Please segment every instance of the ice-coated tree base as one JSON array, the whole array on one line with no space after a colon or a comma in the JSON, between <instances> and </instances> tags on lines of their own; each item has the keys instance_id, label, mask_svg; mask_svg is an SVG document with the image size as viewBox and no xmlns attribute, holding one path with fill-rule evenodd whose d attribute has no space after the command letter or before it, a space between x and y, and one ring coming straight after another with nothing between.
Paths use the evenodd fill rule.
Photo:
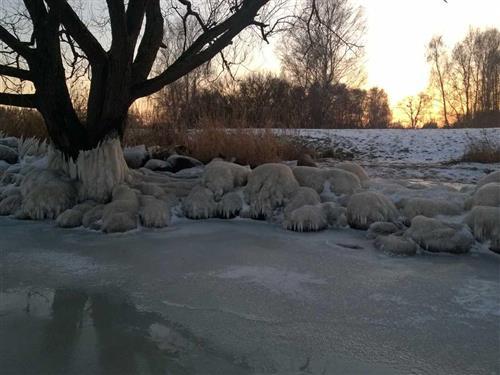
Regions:
<instances>
[{"instance_id":1,"label":"ice-coated tree base","mask_svg":"<svg viewBox=\"0 0 500 375\"><path fill-rule=\"evenodd\" d=\"M95 149L80 152L77 160L73 160L64 156L60 151L51 148L49 152L49 159L48 166L50 169L61 170L71 178L79 181L79 200L93 200L97 202L106 202L110 200L112 191L114 187L130 180L130 174L129 169L124 158L121 144L119 140L114 138L103 140Z\"/></svg>"}]
</instances>

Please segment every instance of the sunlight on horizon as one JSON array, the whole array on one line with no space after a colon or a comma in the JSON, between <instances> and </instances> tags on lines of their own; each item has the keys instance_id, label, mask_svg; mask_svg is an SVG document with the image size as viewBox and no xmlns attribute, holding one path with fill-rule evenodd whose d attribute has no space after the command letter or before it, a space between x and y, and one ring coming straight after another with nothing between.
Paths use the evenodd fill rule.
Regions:
<instances>
[{"instance_id":1,"label":"sunlight on horizon","mask_svg":"<svg viewBox=\"0 0 500 375\"><path fill-rule=\"evenodd\" d=\"M443 35L446 46L450 49L465 36L470 27L500 27L500 2L496 0L477 0L472 7L469 1L461 0L448 0L448 4L442 0L403 1L397 0L354 0L363 7L367 25L365 59L367 78L366 87L378 86L385 89L394 108L405 96L415 95L427 88L429 77L429 67L425 55L427 44L434 35ZM253 70L280 72L280 64L276 46L279 42L276 37L270 45L263 45L260 51L255 52L253 61L248 65Z\"/></svg>"}]
</instances>

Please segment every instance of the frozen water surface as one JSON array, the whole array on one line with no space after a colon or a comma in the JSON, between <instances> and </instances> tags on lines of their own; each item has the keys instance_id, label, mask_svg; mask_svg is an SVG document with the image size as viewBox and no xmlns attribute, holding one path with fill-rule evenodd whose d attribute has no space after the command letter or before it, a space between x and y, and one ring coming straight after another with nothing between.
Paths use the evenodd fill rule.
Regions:
<instances>
[{"instance_id":1,"label":"frozen water surface","mask_svg":"<svg viewBox=\"0 0 500 375\"><path fill-rule=\"evenodd\" d=\"M266 374L495 374L500 372L500 301L500 256L477 249L464 256L424 255L412 258L395 258L376 251L361 231L347 230L307 234L290 233L266 223L241 220L223 221L180 222L167 230L143 231L119 235L105 235L89 231L56 229L52 223L25 222L0 217L0 369L2 374L136 374Z\"/></svg>"}]
</instances>

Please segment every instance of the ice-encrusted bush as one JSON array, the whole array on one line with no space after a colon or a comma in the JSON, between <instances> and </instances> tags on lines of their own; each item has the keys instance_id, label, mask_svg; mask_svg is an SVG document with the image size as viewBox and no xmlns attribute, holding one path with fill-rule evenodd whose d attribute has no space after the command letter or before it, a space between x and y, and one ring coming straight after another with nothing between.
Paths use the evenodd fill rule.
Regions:
<instances>
[{"instance_id":1,"label":"ice-encrusted bush","mask_svg":"<svg viewBox=\"0 0 500 375\"><path fill-rule=\"evenodd\" d=\"M285 205L297 190L299 185L293 174L291 169L287 165L271 163L269 164L264 164L256 168L250 173L245 191L245 199L250 206L250 214L252 218L260 219L271 217L274 209Z\"/></svg>"},{"instance_id":2,"label":"ice-encrusted bush","mask_svg":"<svg viewBox=\"0 0 500 375\"><path fill-rule=\"evenodd\" d=\"M347 226L346 208L342 207L335 203L331 202L326 202L321 204L320 205L322 210L325 217L327 223L329 227L336 228L343 228Z\"/></svg>"},{"instance_id":3,"label":"ice-encrusted bush","mask_svg":"<svg viewBox=\"0 0 500 375\"><path fill-rule=\"evenodd\" d=\"M77 190L74 182L58 172L49 170L35 170L25 176L21 184L20 188L23 199L23 203L21 209L20 217L25 218L38 220L49 219L55 219L59 214L75 205L78 197Z\"/></svg>"},{"instance_id":4,"label":"ice-encrusted bush","mask_svg":"<svg viewBox=\"0 0 500 375\"><path fill-rule=\"evenodd\" d=\"M323 190L325 185L326 177L319 168L307 166L299 166L293 168L293 173L300 186L304 187L308 187L314 189L319 195Z\"/></svg>"},{"instance_id":5,"label":"ice-encrusted bush","mask_svg":"<svg viewBox=\"0 0 500 375\"><path fill-rule=\"evenodd\" d=\"M186 217L193 219L205 219L214 217L217 215L218 205L214 198L214 194L211 190L202 186L196 186L183 201L182 206L183 211Z\"/></svg>"},{"instance_id":6,"label":"ice-encrusted bush","mask_svg":"<svg viewBox=\"0 0 500 375\"><path fill-rule=\"evenodd\" d=\"M125 232L136 228L137 224L139 205L139 200L136 192L126 185L117 185L112 192L112 201L104 206L102 217L102 230L107 233Z\"/></svg>"},{"instance_id":7,"label":"ice-encrusted bush","mask_svg":"<svg viewBox=\"0 0 500 375\"><path fill-rule=\"evenodd\" d=\"M250 173L250 168L236 164L220 160L212 160L205 168L202 180L203 180L203 185L212 191L216 200L218 200L226 193L233 191L235 188L243 186L247 183L248 176Z\"/></svg>"},{"instance_id":8,"label":"ice-encrusted bush","mask_svg":"<svg viewBox=\"0 0 500 375\"><path fill-rule=\"evenodd\" d=\"M374 239L378 237L379 236L385 236L398 232L399 228L394 223L388 222L374 222L369 226L367 234L367 238Z\"/></svg>"},{"instance_id":9,"label":"ice-encrusted bush","mask_svg":"<svg viewBox=\"0 0 500 375\"><path fill-rule=\"evenodd\" d=\"M241 211L243 207L243 200L241 196L238 192L230 192L225 194L222 198L217 204L218 207L217 210L218 211L217 216L225 219L229 219L238 216Z\"/></svg>"},{"instance_id":10,"label":"ice-encrusted bush","mask_svg":"<svg viewBox=\"0 0 500 375\"><path fill-rule=\"evenodd\" d=\"M306 205L298 208L292 211L284 221L284 227L289 230L300 232L306 232L319 231L327 228L328 224L325 215L324 211L322 209L321 205Z\"/></svg>"},{"instance_id":11,"label":"ice-encrusted bush","mask_svg":"<svg viewBox=\"0 0 500 375\"><path fill-rule=\"evenodd\" d=\"M16 195L11 195L6 197L1 200L0 201L0 216L3 216L15 214L21 207L22 205L22 198L20 194L14 194Z\"/></svg>"},{"instance_id":12,"label":"ice-encrusted bush","mask_svg":"<svg viewBox=\"0 0 500 375\"><path fill-rule=\"evenodd\" d=\"M489 242L489 248L495 252L500 253L500 207L476 206L470 212L465 219L465 223L471 228L476 239L482 242Z\"/></svg>"},{"instance_id":13,"label":"ice-encrusted bush","mask_svg":"<svg viewBox=\"0 0 500 375\"><path fill-rule=\"evenodd\" d=\"M399 218L399 213L395 206L388 198L381 194L373 192L363 192L352 195L347 206L347 219L350 226L357 229L368 229L371 224L379 221L394 222Z\"/></svg>"},{"instance_id":14,"label":"ice-encrusted bush","mask_svg":"<svg viewBox=\"0 0 500 375\"><path fill-rule=\"evenodd\" d=\"M170 221L170 212L166 202L163 201L152 196L140 196L140 203L139 216L141 224L145 227L154 228L162 228L168 226Z\"/></svg>"},{"instance_id":15,"label":"ice-encrusted bush","mask_svg":"<svg viewBox=\"0 0 500 375\"><path fill-rule=\"evenodd\" d=\"M284 209L284 214L286 218L295 210L303 206L308 205L316 205L320 203L320 198L317 192L311 188L307 187L299 187L290 200L286 205Z\"/></svg>"},{"instance_id":16,"label":"ice-encrusted bush","mask_svg":"<svg viewBox=\"0 0 500 375\"><path fill-rule=\"evenodd\" d=\"M416 216L411 222L411 226L405 233L405 237L409 238L416 242L425 250L433 252L446 252L458 254L467 253L474 242L474 238L465 225L460 224L446 223L435 219L422 216Z\"/></svg>"},{"instance_id":17,"label":"ice-encrusted bush","mask_svg":"<svg viewBox=\"0 0 500 375\"><path fill-rule=\"evenodd\" d=\"M44 140L40 140L34 137L29 137L25 138L23 137L18 139L18 148L17 148L20 159L24 159L27 156L31 156L40 157L46 154L48 150L48 143Z\"/></svg>"}]
</instances>

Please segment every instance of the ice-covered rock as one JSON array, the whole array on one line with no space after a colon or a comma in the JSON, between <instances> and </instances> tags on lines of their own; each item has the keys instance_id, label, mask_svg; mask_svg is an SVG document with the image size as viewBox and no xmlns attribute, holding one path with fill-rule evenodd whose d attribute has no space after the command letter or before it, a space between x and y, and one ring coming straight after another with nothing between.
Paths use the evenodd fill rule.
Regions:
<instances>
[{"instance_id":1,"label":"ice-covered rock","mask_svg":"<svg viewBox=\"0 0 500 375\"><path fill-rule=\"evenodd\" d=\"M462 211L462 207L456 203L439 199L419 198L412 198L405 201L403 211L403 215L409 220L413 219L413 217L420 215L428 217L435 217L440 215L449 216L460 215Z\"/></svg>"},{"instance_id":2,"label":"ice-covered rock","mask_svg":"<svg viewBox=\"0 0 500 375\"><path fill-rule=\"evenodd\" d=\"M489 248L495 252L500 253L500 207L476 206L470 212L465 219L465 223L471 228L476 239L482 242L489 242Z\"/></svg>"},{"instance_id":3,"label":"ice-covered rock","mask_svg":"<svg viewBox=\"0 0 500 375\"><path fill-rule=\"evenodd\" d=\"M398 226L391 222L374 222L369 226L367 234L367 238L373 239L381 235L385 236L398 232L399 230Z\"/></svg>"},{"instance_id":4,"label":"ice-covered rock","mask_svg":"<svg viewBox=\"0 0 500 375\"><path fill-rule=\"evenodd\" d=\"M23 203L21 209L22 213L22 217L38 220L47 219L55 219L59 214L75 205L78 197L77 190L75 186L75 182L69 179L60 173L50 170L36 170L28 174L22 181L20 188L23 199Z\"/></svg>"},{"instance_id":5,"label":"ice-covered rock","mask_svg":"<svg viewBox=\"0 0 500 375\"><path fill-rule=\"evenodd\" d=\"M348 161L344 161L335 165L335 168L342 169L352 173L356 175L359 179L361 183L363 183L370 179L363 167L356 163Z\"/></svg>"},{"instance_id":6,"label":"ice-covered rock","mask_svg":"<svg viewBox=\"0 0 500 375\"><path fill-rule=\"evenodd\" d=\"M390 222L394 222L399 218L399 213L395 206L388 198L381 194L373 192L363 192L352 195L347 206L347 219L350 226L357 229L368 229L371 224L379 221Z\"/></svg>"},{"instance_id":7,"label":"ice-covered rock","mask_svg":"<svg viewBox=\"0 0 500 375\"><path fill-rule=\"evenodd\" d=\"M293 170L294 175L301 187L302 186L309 187L315 190L319 193L323 192L326 187L328 189L333 193L337 195L349 195L361 188L361 183L359 179L355 174L343 169L335 168L323 169L303 166L305 167L295 167Z\"/></svg>"},{"instance_id":8,"label":"ice-covered rock","mask_svg":"<svg viewBox=\"0 0 500 375\"><path fill-rule=\"evenodd\" d=\"M162 199L166 196L165 191L157 184L144 182L133 186L137 189L144 195L150 195L156 197L154 198Z\"/></svg>"},{"instance_id":9,"label":"ice-covered rock","mask_svg":"<svg viewBox=\"0 0 500 375\"><path fill-rule=\"evenodd\" d=\"M17 163L18 159L18 154L16 150L8 146L0 144L0 160L2 160L10 164L14 164Z\"/></svg>"},{"instance_id":10,"label":"ice-covered rock","mask_svg":"<svg viewBox=\"0 0 500 375\"><path fill-rule=\"evenodd\" d=\"M485 184L478 189L474 194L466 203L466 208L470 209L475 206L483 206L500 207L500 183L492 182Z\"/></svg>"},{"instance_id":11,"label":"ice-covered rock","mask_svg":"<svg viewBox=\"0 0 500 375\"><path fill-rule=\"evenodd\" d=\"M6 197L1 200L0 201L0 215L2 216L15 214L21 207L22 203L22 198L20 194L14 194L16 195L11 195Z\"/></svg>"},{"instance_id":12,"label":"ice-covered rock","mask_svg":"<svg viewBox=\"0 0 500 375\"><path fill-rule=\"evenodd\" d=\"M343 228L347 226L346 208L340 206L332 202L326 202L321 204L320 205L322 210L326 221L329 227L336 228Z\"/></svg>"},{"instance_id":13,"label":"ice-covered rock","mask_svg":"<svg viewBox=\"0 0 500 375\"><path fill-rule=\"evenodd\" d=\"M321 205L305 205L292 211L284 221L284 227L289 230L300 232L306 232L319 231L327 228L328 224L323 210Z\"/></svg>"},{"instance_id":14,"label":"ice-covered rock","mask_svg":"<svg viewBox=\"0 0 500 375\"><path fill-rule=\"evenodd\" d=\"M293 173L295 178L300 186L307 187L314 189L317 193L321 193L323 191L326 179L321 169L315 167L305 166L299 166L293 168Z\"/></svg>"},{"instance_id":15,"label":"ice-covered rock","mask_svg":"<svg viewBox=\"0 0 500 375\"><path fill-rule=\"evenodd\" d=\"M156 198L152 196L146 196L140 196L140 203L139 216L141 224L145 227L154 228L160 228L168 226L170 222L170 213L169 208L165 201Z\"/></svg>"},{"instance_id":16,"label":"ice-covered rock","mask_svg":"<svg viewBox=\"0 0 500 375\"><path fill-rule=\"evenodd\" d=\"M188 156L180 155L175 154L168 157L166 170L173 173L176 173L182 170L197 167L203 166L202 162L194 158Z\"/></svg>"},{"instance_id":17,"label":"ice-covered rock","mask_svg":"<svg viewBox=\"0 0 500 375\"><path fill-rule=\"evenodd\" d=\"M230 192L226 193L218 203L218 216L227 219L233 218L239 215L243 207L243 200L241 196L238 192Z\"/></svg>"},{"instance_id":18,"label":"ice-covered rock","mask_svg":"<svg viewBox=\"0 0 500 375\"><path fill-rule=\"evenodd\" d=\"M100 204L87 211L82 217L82 225L86 228L88 228L96 230L100 230L101 226L101 222L105 205L101 204Z\"/></svg>"},{"instance_id":19,"label":"ice-covered rock","mask_svg":"<svg viewBox=\"0 0 500 375\"><path fill-rule=\"evenodd\" d=\"M146 168L153 171L167 171L168 169L168 165L167 161L162 160L158 159L150 159L145 163L144 168Z\"/></svg>"},{"instance_id":20,"label":"ice-covered rock","mask_svg":"<svg viewBox=\"0 0 500 375\"><path fill-rule=\"evenodd\" d=\"M411 256L416 254L417 248L416 244L403 237L391 234L389 235L379 235L376 239L374 243L376 248L383 251L394 255L407 256Z\"/></svg>"},{"instance_id":21,"label":"ice-covered rock","mask_svg":"<svg viewBox=\"0 0 500 375\"><path fill-rule=\"evenodd\" d=\"M306 205L312 205L310 206L316 205L320 203L320 197L317 192L313 189L308 187L300 187L291 198L289 202L285 205L284 211L285 219L296 209Z\"/></svg>"},{"instance_id":22,"label":"ice-covered rock","mask_svg":"<svg viewBox=\"0 0 500 375\"><path fill-rule=\"evenodd\" d=\"M112 194L113 200L104 206L102 217L102 230L107 233L124 232L137 228L137 222L139 206L139 200L136 192L126 185L118 185L113 190Z\"/></svg>"},{"instance_id":23,"label":"ice-covered rock","mask_svg":"<svg viewBox=\"0 0 500 375\"><path fill-rule=\"evenodd\" d=\"M149 153L144 145L137 145L139 146L127 147L123 148L123 156L128 166L133 169L138 169L145 165L146 162L149 158Z\"/></svg>"},{"instance_id":24,"label":"ice-covered rock","mask_svg":"<svg viewBox=\"0 0 500 375\"><path fill-rule=\"evenodd\" d=\"M281 164L270 163L261 165L256 168L250 173L245 191L245 200L250 204L250 214L252 218L260 219L271 217L274 209L285 205L297 190L299 185L293 174L291 169L287 165Z\"/></svg>"},{"instance_id":25,"label":"ice-covered rock","mask_svg":"<svg viewBox=\"0 0 500 375\"><path fill-rule=\"evenodd\" d=\"M209 189L202 186L195 186L184 200L182 204L182 208L184 213L188 218L195 219L205 219L214 217L217 215L218 205L214 198L213 192Z\"/></svg>"},{"instance_id":26,"label":"ice-covered rock","mask_svg":"<svg viewBox=\"0 0 500 375\"><path fill-rule=\"evenodd\" d=\"M446 252L458 254L467 253L474 242L474 238L465 225L460 224L446 223L436 219L423 216L415 216L411 222L410 228L405 232L405 236L411 239L421 246L425 250L433 252Z\"/></svg>"},{"instance_id":27,"label":"ice-covered rock","mask_svg":"<svg viewBox=\"0 0 500 375\"><path fill-rule=\"evenodd\" d=\"M248 177L250 173L250 168L233 163L220 160L213 160L207 165L206 165L203 177L203 185L212 191L216 200L219 200L225 193L233 191L235 188L243 186L247 183Z\"/></svg>"},{"instance_id":28,"label":"ice-covered rock","mask_svg":"<svg viewBox=\"0 0 500 375\"><path fill-rule=\"evenodd\" d=\"M96 206L95 202L88 201L77 205L70 209L66 210L59 215L56 220L56 224L60 227L65 228L72 228L81 226L83 217L89 210Z\"/></svg>"},{"instance_id":29,"label":"ice-covered rock","mask_svg":"<svg viewBox=\"0 0 500 375\"><path fill-rule=\"evenodd\" d=\"M482 177L477 183L477 187L479 188L486 184L495 182L496 183L500 183L500 171L494 171Z\"/></svg>"}]
</instances>

